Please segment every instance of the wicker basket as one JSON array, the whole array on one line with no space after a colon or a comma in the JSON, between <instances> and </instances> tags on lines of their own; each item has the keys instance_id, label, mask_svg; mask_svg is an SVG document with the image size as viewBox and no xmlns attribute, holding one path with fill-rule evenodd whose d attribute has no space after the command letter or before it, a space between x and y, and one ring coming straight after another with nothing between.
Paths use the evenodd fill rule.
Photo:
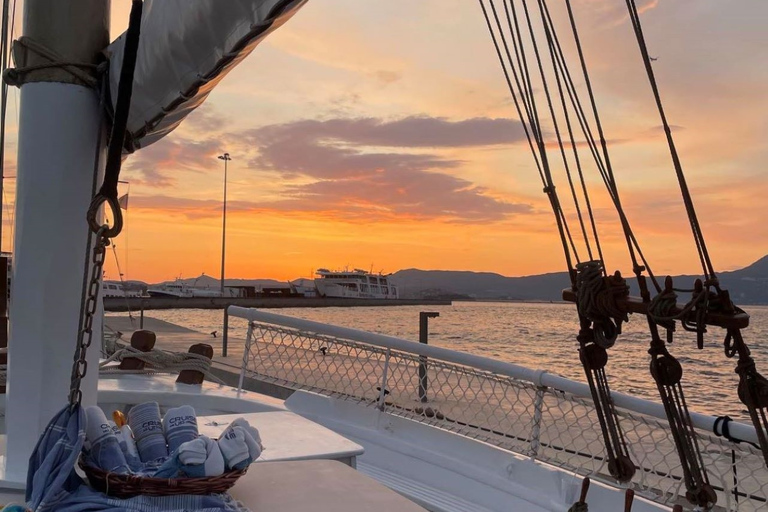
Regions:
<instances>
[{"instance_id":1,"label":"wicker basket","mask_svg":"<svg viewBox=\"0 0 768 512\"><path fill-rule=\"evenodd\" d=\"M79 466L86 475L91 487L110 496L118 498L128 498L139 495L156 496L191 494L198 495L220 493L226 492L234 485L239 477L246 473L247 469L230 471L218 476L195 478L185 478L169 479L110 473L94 467L87 465L81 456L79 460Z\"/></svg>"}]
</instances>

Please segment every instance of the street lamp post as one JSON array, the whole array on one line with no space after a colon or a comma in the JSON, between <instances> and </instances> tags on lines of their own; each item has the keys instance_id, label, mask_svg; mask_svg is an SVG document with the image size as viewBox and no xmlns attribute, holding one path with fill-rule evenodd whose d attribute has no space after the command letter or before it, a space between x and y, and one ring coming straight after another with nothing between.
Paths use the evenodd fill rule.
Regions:
<instances>
[{"instance_id":1,"label":"street lamp post","mask_svg":"<svg viewBox=\"0 0 768 512\"><path fill-rule=\"evenodd\" d=\"M223 216L222 239L221 273L221 295L224 296L225 263L226 228L226 214L227 192L227 164L231 159L229 153L224 153L223 155L219 155L217 158L224 161L224 184L223 207Z\"/></svg>"}]
</instances>

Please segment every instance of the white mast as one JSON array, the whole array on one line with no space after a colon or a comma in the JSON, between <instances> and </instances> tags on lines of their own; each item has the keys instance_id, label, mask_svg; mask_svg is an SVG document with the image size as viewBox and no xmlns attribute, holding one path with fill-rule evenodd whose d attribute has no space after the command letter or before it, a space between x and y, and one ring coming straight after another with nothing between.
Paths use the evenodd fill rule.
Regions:
<instances>
[{"instance_id":1,"label":"white mast","mask_svg":"<svg viewBox=\"0 0 768 512\"><path fill-rule=\"evenodd\" d=\"M99 140L101 113L97 93L65 69L52 67L22 73L19 133L16 223L14 247L6 420L7 438L6 482L25 482L29 457L41 432L50 419L67 401L73 357L77 340L88 232L86 215L94 187L94 158L104 156L104 140ZM24 7L24 36L59 55L62 61L95 64L100 51L109 44L110 0L26 0ZM84 405L95 403L101 327L95 328L94 345L89 352L89 372L82 384ZM26 57L15 63L21 68L50 63L37 52L26 51Z\"/></svg>"}]
</instances>

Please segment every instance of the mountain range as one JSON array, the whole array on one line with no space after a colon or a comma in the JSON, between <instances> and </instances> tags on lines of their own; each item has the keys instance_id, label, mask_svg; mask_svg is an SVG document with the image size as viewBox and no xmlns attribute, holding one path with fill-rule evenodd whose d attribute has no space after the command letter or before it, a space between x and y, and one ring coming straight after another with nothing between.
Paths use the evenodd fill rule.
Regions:
<instances>
[{"instance_id":1,"label":"mountain range","mask_svg":"<svg viewBox=\"0 0 768 512\"><path fill-rule=\"evenodd\" d=\"M569 285L568 273L563 272L517 277L507 277L496 273L484 272L405 269L394 273L390 278L399 288L401 298L447 299L560 301L562 289ZM718 274L722 286L730 291L732 299L738 304L768 304L768 255L746 267L738 270ZM270 279L225 279L226 286L248 286L281 288L289 286L287 282ZM181 279L186 285L204 288L218 288L219 280L205 274L195 278ZM697 276L691 275L673 276L676 288L691 288ZM639 294L635 279L628 279L633 295ZM131 281L131 287L146 287L146 283ZM660 280L667 276L659 275Z\"/></svg>"},{"instance_id":2,"label":"mountain range","mask_svg":"<svg viewBox=\"0 0 768 512\"><path fill-rule=\"evenodd\" d=\"M399 286L401 298L466 298L492 300L528 300L557 301L561 300L562 289L569 286L569 278L566 272L553 273L520 277L506 277L496 273L480 272L407 269L396 272L391 279ZM718 274L722 286L730 291L732 299L738 304L768 304L768 255L742 269ZM677 288L692 288L694 280L700 276L686 275L672 276ZM639 294L635 279L628 279L633 295ZM662 281L665 276L656 276Z\"/></svg>"}]
</instances>

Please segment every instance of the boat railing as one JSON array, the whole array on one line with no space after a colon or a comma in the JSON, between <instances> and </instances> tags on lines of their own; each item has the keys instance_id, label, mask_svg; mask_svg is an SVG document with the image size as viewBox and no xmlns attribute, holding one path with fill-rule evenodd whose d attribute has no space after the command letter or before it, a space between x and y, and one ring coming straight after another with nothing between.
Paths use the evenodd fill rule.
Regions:
<instances>
[{"instance_id":1,"label":"boat railing","mask_svg":"<svg viewBox=\"0 0 768 512\"><path fill-rule=\"evenodd\" d=\"M564 469L614 484L608 473L606 454L588 386L553 374L479 356L374 333L315 322L231 305L228 315L249 321L240 382L247 377L296 390L305 390L378 408L384 413L411 419L500 447ZM623 428L631 456L638 469L631 484L637 493L662 504L684 503L683 473L661 404L615 392L612 396ZM725 510L768 510L768 473L759 450L753 445L757 440L753 427L729 421L730 440L713 433L718 417L691 413L711 482L719 493L718 506Z\"/></svg>"}]
</instances>

